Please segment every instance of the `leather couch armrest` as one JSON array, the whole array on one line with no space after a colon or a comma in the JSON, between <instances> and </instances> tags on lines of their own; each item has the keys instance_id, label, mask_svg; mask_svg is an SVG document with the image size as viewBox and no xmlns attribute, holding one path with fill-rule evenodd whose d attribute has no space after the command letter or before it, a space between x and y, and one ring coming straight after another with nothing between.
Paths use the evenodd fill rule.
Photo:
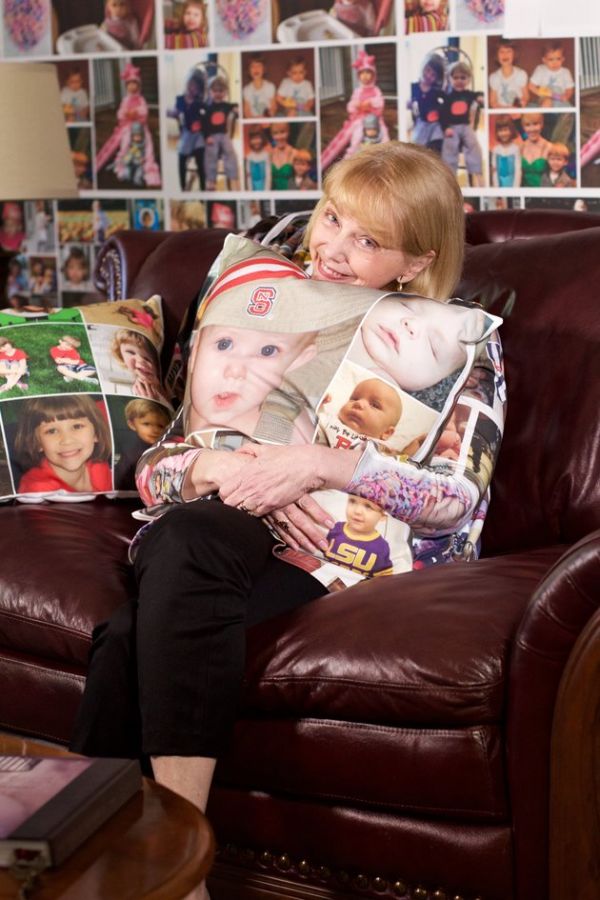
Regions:
<instances>
[{"instance_id":1,"label":"leather couch armrest","mask_svg":"<svg viewBox=\"0 0 600 900\"><path fill-rule=\"evenodd\" d=\"M509 782L511 786L514 829L519 840L530 845L531 850L548 845L548 791L551 761L550 747L553 721L559 687L565 669L579 637L600 608L600 530L591 533L567 550L550 570L533 596L516 635L509 677L507 736ZM548 896L544 887L538 883L528 885L530 896ZM595 630L596 639L600 641L600 629ZM590 729L589 741L595 740Z\"/></svg>"},{"instance_id":2,"label":"leather couch armrest","mask_svg":"<svg viewBox=\"0 0 600 900\"><path fill-rule=\"evenodd\" d=\"M466 217L466 242L473 245L500 242L516 239L531 239L559 233L584 229L598 226L598 218L595 214L566 210L494 210L469 213Z\"/></svg>"}]
</instances>

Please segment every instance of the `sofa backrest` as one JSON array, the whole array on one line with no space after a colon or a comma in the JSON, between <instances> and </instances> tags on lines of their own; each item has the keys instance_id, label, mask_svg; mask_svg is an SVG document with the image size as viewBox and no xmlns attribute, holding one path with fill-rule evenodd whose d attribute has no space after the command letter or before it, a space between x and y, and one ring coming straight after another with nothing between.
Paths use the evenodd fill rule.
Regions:
<instances>
[{"instance_id":1,"label":"sofa backrest","mask_svg":"<svg viewBox=\"0 0 600 900\"><path fill-rule=\"evenodd\" d=\"M508 396L507 426L492 486L492 500L482 539L485 555L557 543L571 543L600 525L600 227L585 227L577 231L549 234L551 227L562 224L560 215L548 224L546 214L535 212L534 219L541 219L543 236L509 240L467 246L465 268L456 294L466 299L478 299L490 310L505 317L501 332L504 347ZM583 224L574 212L565 218ZM494 219L485 228L496 230Z\"/></svg>"},{"instance_id":2,"label":"sofa backrest","mask_svg":"<svg viewBox=\"0 0 600 900\"><path fill-rule=\"evenodd\" d=\"M486 555L556 543L571 543L600 525L600 429L598 413L600 386L600 233L597 217L587 213L528 210L477 212L467 216L467 250L463 277L455 293L467 299L476 299L506 319L501 331L504 343L509 401L507 427L492 487L492 501L482 542ZM178 233L127 231L116 234L102 249L96 271L96 284L110 297L146 297L159 292L165 300L165 360L169 357L182 318L193 305L210 264L218 252L227 232L213 228Z\"/></svg>"}]
</instances>

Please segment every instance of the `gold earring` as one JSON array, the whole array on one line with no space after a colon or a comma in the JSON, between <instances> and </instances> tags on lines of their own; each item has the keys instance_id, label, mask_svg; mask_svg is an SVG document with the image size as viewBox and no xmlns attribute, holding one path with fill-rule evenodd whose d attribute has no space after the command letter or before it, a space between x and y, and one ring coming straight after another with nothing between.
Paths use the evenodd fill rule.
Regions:
<instances>
[{"instance_id":1,"label":"gold earring","mask_svg":"<svg viewBox=\"0 0 600 900\"><path fill-rule=\"evenodd\" d=\"M397 286L398 284L397 290L402 292L404 274L397 278Z\"/></svg>"}]
</instances>

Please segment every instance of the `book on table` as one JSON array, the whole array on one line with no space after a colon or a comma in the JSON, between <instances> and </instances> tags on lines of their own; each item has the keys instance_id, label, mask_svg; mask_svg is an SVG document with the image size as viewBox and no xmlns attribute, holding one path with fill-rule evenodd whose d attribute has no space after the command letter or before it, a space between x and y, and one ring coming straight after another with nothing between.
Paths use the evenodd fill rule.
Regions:
<instances>
[{"instance_id":1,"label":"book on table","mask_svg":"<svg viewBox=\"0 0 600 900\"><path fill-rule=\"evenodd\" d=\"M140 764L133 760L43 756L0 756L0 866L5 867L21 862L33 861L44 866L57 866L65 859L142 787Z\"/></svg>"}]
</instances>

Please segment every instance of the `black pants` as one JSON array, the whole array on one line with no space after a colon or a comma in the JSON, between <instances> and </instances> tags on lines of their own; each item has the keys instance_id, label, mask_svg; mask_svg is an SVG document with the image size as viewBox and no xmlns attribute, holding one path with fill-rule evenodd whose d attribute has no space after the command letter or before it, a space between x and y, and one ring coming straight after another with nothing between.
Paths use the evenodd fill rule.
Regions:
<instances>
[{"instance_id":1,"label":"black pants","mask_svg":"<svg viewBox=\"0 0 600 900\"><path fill-rule=\"evenodd\" d=\"M94 630L88 678L71 745L72 751L99 756L181 755L217 757L228 741L237 712L245 664L246 627L303 604L325 593L325 589L309 574L272 556L273 539L263 523L245 513L216 501L199 501L175 506L150 528L140 543L135 564L139 598L122 605L109 620Z\"/></svg>"},{"instance_id":2,"label":"black pants","mask_svg":"<svg viewBox=\"0 0 600 900\"><path fill-rule=\"evenodd\" d=\"M199 189L205 191L205 173L204 162L205 148L199 148L191 154L195 158L199 182ZM187 163L190 155L182 154L178 154L178 165L180 186L182 191L186 191L187 175Z\"/></svg>"}]
</instances>

